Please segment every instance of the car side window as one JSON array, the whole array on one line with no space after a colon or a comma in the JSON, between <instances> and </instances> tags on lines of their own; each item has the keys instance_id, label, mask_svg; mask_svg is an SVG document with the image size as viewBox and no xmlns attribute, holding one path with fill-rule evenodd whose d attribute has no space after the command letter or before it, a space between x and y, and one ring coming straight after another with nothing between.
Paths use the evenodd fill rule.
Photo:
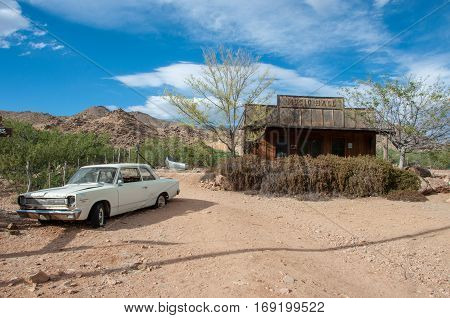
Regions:
<instances>
[{"instance_id":1,"label":"car side window","mask_svg":"<svg viewBox=\"0 0 450 318\"><path fill-rule=\"evenodd\" d=\"M140 182L141 180L140 174L138 169L136 168L122 168L120 174L119 179L121 176L121 181L122 179L124 183L127 183Z\"/></svg>"},{"instance_id":2,"label":"car side window","mask_svg":"<svg viewBox=\"0 0 450 318\"><path fill-rule=\"evenodd\" d=\"M142 180L145 181L155 180L155 178L151 172L146 168L144 167L140 167L140 171L142 176Z\"/></svg>"}]
</instances>

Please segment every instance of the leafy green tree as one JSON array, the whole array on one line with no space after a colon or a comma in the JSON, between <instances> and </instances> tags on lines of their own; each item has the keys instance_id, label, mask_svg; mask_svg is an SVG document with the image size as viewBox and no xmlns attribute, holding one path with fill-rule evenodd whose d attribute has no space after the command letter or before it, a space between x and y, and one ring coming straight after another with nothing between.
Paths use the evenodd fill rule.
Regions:
<instances>
[{"instance_id":1,"label":"leafy green tree","mask_svg":"<svg viewBox=\"0 0 450 318\"><path fill-rule=\"evenodd\" d=\"M219 140L226 145L232 156L236 155L238 134L244 118L244 109L245 105L266 103L274 93L268 90L273 81L269 74L268 70L262 70L258 57L254 57L249 53L241 49L235 51L221 47L217 51L211 49L203 50L204 66L199 76L192 76L186 79L186 83L193 93L193 97L187 97L173 91L166 91L166 99L189 121L194 124L210 131ZM252 118L260 118L254 114ZM265 107L263 111L265 116Z\"/></svg>"},{"instance_id":2,"label":"leafy green tree","mask_svg":"<svg viewBox=\"0 0 450 318\"><path fill-rule=\"evenodd\" d=\"M344 90L346 101L350 106L367 108L373 116L367 116L367 120L387 135L390 141L399 152L399 167L404 168L406 154L416 150L433 150L448 146L450 133L449 123L450 113L450 98L448 86L439 81L429 84L427 80L410 77L406 77L402 79L389 79L382 82L376 82L372 80L358 82L357 86Z\"/></svg>"}]
</instances>

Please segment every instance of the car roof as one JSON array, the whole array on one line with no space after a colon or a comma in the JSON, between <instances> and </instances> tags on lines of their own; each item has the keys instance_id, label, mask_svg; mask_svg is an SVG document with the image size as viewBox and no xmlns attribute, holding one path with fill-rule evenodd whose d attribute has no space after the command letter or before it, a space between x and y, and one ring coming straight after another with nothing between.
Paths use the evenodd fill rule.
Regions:
<instances>
[{"instance_id":1,"label":"car roof","mask_svg":"<svg viewBox=\"0 0 450 318\"><path fill-rule=\"evenodd\" d=\"M117 163L115 164L104 164L94 165L82 166L81 168L93 167L116 168L132 167L136 167L140 166L151 167L147 164L137 163Z\"/></svg>"}]
</instances>

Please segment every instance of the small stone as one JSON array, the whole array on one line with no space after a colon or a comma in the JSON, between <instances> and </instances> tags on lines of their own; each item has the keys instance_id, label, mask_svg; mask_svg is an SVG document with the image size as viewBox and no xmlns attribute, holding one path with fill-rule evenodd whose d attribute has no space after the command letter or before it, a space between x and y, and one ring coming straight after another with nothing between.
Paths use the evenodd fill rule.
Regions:
<instances>
[{"instance_id":1,"label":"small stone","mask_svg":"<svg viewBox=\"0 0 450 318\"><path fill-rule=\"evenodd\" d=\"M70 289L66 292L69 294L75 294L79 292L78 290Z\"/></svg>"},{"instance_id":2,"label":"small stone","mask_svg":"<svg viewBox=\"0 0 450 318\"><path fill-rule=\"evenodd\" d=\"M292 277L288 275L285 275L283 278L283 282L287 284L293 284L295 282L295 278Z\"/></svg>"},{"instance_id":3,"label":"small stone","mask_svg":"<svg viewBox=\"0 0 450 318\"><path fill-rule=\"evenodd\" d=\"M9 230L8 234L9 233L11 235L16 235L14 236L19 235L20 235L20 231L18 230Z\"/></svg>"},{"instance_id":4,"label":"small stone","mask_svg":"<svg viewBox=\"0 0 450 318\"><path fill-rule=\"evenodd\" d=\"M277 291L281 294L284 294L285 295L290 293L291 291L290 289L286 288L282 288Z\"/></svg>"},{"instance_id":5,"label":"small stone","mask_svg":"<svg viewBox=\"0 0 450 318\"><path fill-rule=\"evenodd\" d=\"M239 280L237 281L233 281L232 283L239 286L248 285L248 283L244 281Z\"/></svg>"},{"instance_id":6,"label":"small stone","mask_svg":"<svg viewBox=\"0 0 450 318\"><path fill-rule=\"evenodd\" d=\"M28 289L29 291L34 292L36 290L37 286L37 284L32 284Z\"/></svg>"},{"instance_id":7,"label":"small stone","mask_svg":"<svg viewBox=\"0 0 450 318\"><path fill-rule=\"evenodd\" d=\"M115 278L107 277L105 281L105 283L111 286L117 285L122 283L122 281L114 279Z\"/></svg>"},{"instance_id":8,"label":"small stone","mask_svg":"<svg viewBox=\"0 0 450 318\"><path fill-rule=\"evenodd\" d=\"M7 229L10 230L18 230L18 229L17 225L13 223L9 223L7 226Z\"/></svg>"},{"instance_id":9,"label":"small stone","mask_svg":"<svg viewBox=\"0 0 450 318\"><path fill-rule=\"evenodd\" d=\"M50 280L50 276L45 273L46 272L40 271L35 274L29 276L24 280L27 282L31 284L39 284L44 283Z\"/></svg>"}]
</instances>

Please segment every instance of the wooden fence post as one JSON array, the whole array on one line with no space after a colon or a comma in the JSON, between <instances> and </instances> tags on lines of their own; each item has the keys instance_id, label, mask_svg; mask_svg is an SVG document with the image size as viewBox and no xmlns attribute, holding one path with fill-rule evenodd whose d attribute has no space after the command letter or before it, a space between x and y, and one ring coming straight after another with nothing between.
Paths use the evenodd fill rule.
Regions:
<instances>
[{"instance_id":1,"label":"wooden fence post","mask_svg":"<svg viewBox=\"0 0 450 318\"><path fill-rule=\"evenodd\" d=\"M63 186L65 186L66 182L65 184L66 177L66 173L67 163L65 160L63 167Z\"/></svg>"},{"instance_id":2,"label":"wooden fence post","mask_svg":"<svg viewBox=\"0 0 450 318\"><path fill-rule=\"evenodd\" d=\"M30 168L29 161L27 161L26 163L26 167L27 183L28 181L27 188L27 192L29 192L31 188L31 181Z\"/></svg>"},{"instance_id":3,"label":"wooden fence post","mask_svg":"<svg viewBox=\"0 0 450 318\"><path fill-rule=\"evenodd\" d=\"M48 174L47 172L48 176L48 188L52 187L51 186L51 182L50 167L50 163L48 163L48 172L47 170Z\"/></svg>"}]
</instances>

